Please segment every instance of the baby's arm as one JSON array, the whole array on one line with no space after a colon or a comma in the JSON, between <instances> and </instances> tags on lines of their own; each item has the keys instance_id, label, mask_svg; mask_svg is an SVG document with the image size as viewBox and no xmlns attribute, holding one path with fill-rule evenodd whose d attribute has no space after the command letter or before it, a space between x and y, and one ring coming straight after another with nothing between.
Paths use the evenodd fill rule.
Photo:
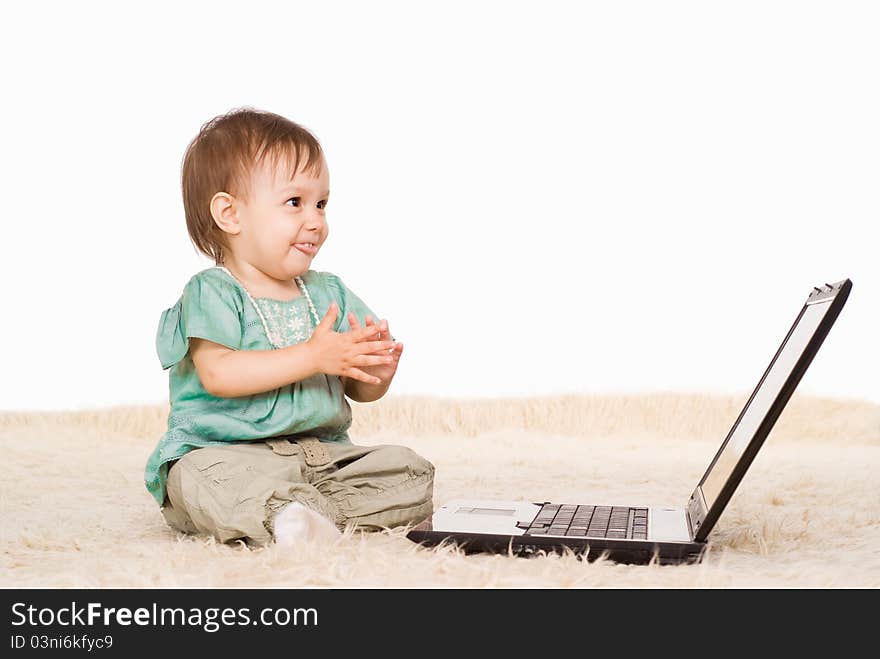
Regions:
<instances>
[{"instance_id":1,"label":"baby's arm","mask_svg":"<svg viewBox=\"0 0 880 659\"><path fill-rule=\"evenodd\" d=\"M190 349L193 362L201 382L207 392L217 397L228 398L251 395L274 389L315 374L305 343L278 350L234 350L205 339L190 338Z\"/></svg>"},{"instance_id":2,"label":"baby's arm","mask_svg":"<svg viewBox=\"0 0 880 659\"><path fill-rule=\"evenodd\" d=\"M369 384L344 377L344 389L346 396L355 401L360 402L372 402L384 396L390 385L390 380L379 384Z\"/></svg>"},{"instance_id":3,"label":"baby's arm","mask_svg":"<svg viewBox=\"0 0 880 659\"><path fill-rule=\"evenodd\" d=\"M370 340L380 337L376 327L366 327L339 334L332 329L338 309L334 303L308 341L275 350L234 350L208 340L194 337L190 339L190 349L194 365L205 390L214 396L226 398L245 396L272 390L309 377L318 373L337 375L379 385L380 379L363 371L359 367L388 363L388 357L370 354L382 350L389 351L394 342Z\"/></svg>"}]
</instances>

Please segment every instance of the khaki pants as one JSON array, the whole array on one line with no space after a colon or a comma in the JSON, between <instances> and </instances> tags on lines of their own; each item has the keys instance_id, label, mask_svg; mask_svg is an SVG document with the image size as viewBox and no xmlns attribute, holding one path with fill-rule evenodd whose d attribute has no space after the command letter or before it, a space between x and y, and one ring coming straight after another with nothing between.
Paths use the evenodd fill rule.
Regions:
<instances>
[{"instance_id":1,"label":"khaki pants","mask_svg":"<svg viewBox=\"0 0 880 659\"><path fill-rule=\"evenodd\" d=\"M346 443L324 442L320 444L328 453L329 461L324 465L308 466L301 445L289 444L289 456L276 453L264 440L195 449L171 465L167 482L167 495L161 512L171 527L183 532L210 534L223 542L241 538L259 546L271 542L275 514L291 501L297 501L328 517L342 530L347 526L376 530L420 522L432 513L433 465L407 447L393 445L361 446Z\"/></svg>"}]
</instances>

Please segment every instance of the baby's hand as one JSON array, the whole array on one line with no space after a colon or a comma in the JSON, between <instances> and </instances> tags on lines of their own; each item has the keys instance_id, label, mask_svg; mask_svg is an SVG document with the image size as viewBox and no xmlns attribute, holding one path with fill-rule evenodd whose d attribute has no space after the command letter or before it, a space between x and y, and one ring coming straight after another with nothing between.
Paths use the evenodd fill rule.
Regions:
<instances>
[{"instance_id":1,"label":"baby's hand","mask_svg":"<svg viewBox=\"0 0 880 659\"><path fill-rule=\"evenodd\" d=\"M379 384L383 381L377 375L366 372L376 367L383 367L395 361L390 352L394 346L394 342L389 340L381 340L381 330L372 324L362 328L358 325L345 333L336 332L332 329L339 311L337 303L332 303L307 343L311 350L316 367L319 372L346 377L370 384Z\"/></svg>"},{"instance_id":2,"label":"baby's hand","mask_svg":"<svg viewBox=\"0 0 880 659\"><path fill-rule=\"evenodd\" d=\"M382 350L374 354L383 355L390 355L393 361L372 366L363 369L367 374L378 377L384 382L388 382L394 377L403 349L403 344L400 342L392 342L393 347L390 351L386 350ZM372 317L368 315L365 319L365 328L378 328L380 341L385 342L391 341L390 331L388 325L387 320L383 320L376 325ZM362 329L356 317L353 313L348 313L349 324L353 331L361 331Z\"/></svg>"}]
</instances>

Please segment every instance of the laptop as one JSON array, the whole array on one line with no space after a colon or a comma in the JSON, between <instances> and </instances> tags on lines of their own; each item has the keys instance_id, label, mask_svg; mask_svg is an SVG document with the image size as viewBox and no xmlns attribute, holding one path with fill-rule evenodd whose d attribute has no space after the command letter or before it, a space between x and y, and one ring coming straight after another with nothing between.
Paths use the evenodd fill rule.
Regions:
<instances>
[{"instance_id":1,"label":"laptop","mask_svg":"<svg viewBox=\"0 0 880 659\"><path fill-rule=\"evenodd\" d=\"M813 288L782 343L720 447L683 508L645 506L464 499L450 500L428 518L408 531L407 536L412 541L429 546L453 542L467 553L486 552L527 556L545 552L563 552L567 548L588 561L603 557L621 563L647 563L655 561L661 564L694 563L702 560L707 546L707 538L837 318L850 292L852 283L848 280Z\"/></svg>"}]
</instances>

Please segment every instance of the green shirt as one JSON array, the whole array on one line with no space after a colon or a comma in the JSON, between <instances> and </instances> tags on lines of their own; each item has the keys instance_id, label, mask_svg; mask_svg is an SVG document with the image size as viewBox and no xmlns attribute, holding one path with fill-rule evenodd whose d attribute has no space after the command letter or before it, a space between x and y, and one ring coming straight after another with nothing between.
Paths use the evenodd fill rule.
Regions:
<instances>
[{"instance_id":1,"label":"green shirt","mask_svg":"<svg viewBox=\"0 0 880 659\"><path fill-rule=\"evenodd\" d=\"M340 377L321 373L268 392L233 398L222 398L211 395L203 387L189 353L189 337L207 339L235 350L273 350L260 317L246 292L236 280L219 267L204 269L190 279L176 304L161 314L156 337L157 352L163 369L169 369L170 409L167 432L160 438L146 465L145 482L147 489L160 505L164 502L168 463L197 448L225 443L256 440L279 435L304 433L329 441L348 442L352 416ZM366 315L377 316L333 274L308 270L302 277L320 318L324 317L332 301L340 305L334 331L349 331L348 313L353 312L363 326ZM281 337L281 346L308 340L315 326L306 296L302 295L290 301L256 298L271 331Z\"/></svg>"}]
</instances>

